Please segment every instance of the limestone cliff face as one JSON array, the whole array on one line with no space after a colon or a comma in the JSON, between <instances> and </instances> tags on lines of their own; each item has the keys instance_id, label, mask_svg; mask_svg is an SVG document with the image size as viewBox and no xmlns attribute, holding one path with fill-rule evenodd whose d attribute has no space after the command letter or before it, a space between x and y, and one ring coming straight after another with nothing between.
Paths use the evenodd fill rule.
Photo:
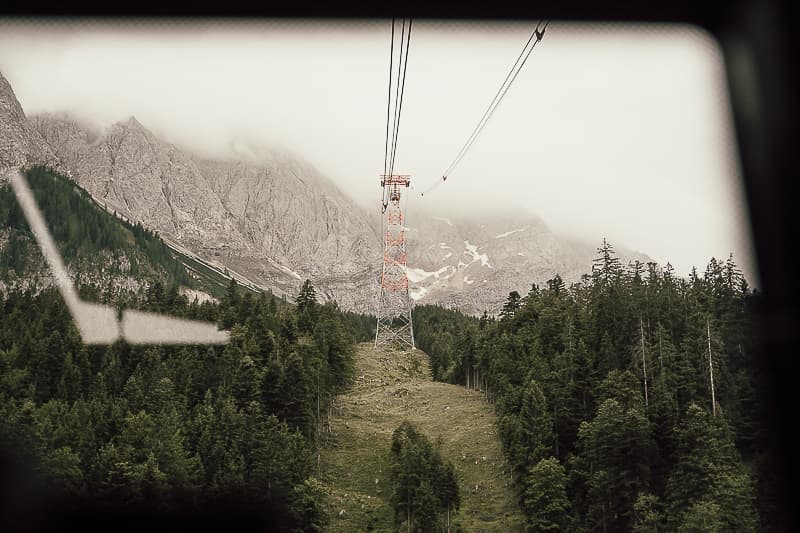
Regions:
<instances>
[{"instance_id":1,"label":"limestone cliff face","mask_svg":"<svg viewBox=\"0 0 800 533\"><path fill-rule=\"evenodd\" d=\"M73 179L100 200L107 203L128 217L188 245L206 250L238 250L246 248L244 240L235 227L235 220L225 208L191 159L175 146L158 139L132 116L127 122L114 124L108 131L96 139L77 122L65 116L35 116L32 122L42 137L48 141Z\"/></svg>"},{"instance_id":2,"label":"limestone cliff face","mask_svg":"<svg viewBox=\"0 0 800 533\"><path fill-rule=\"evenodd\" d=\"M298 156L274 150L240 150L224 160L200 157L158 138L133 117L102 132L94 131L74 118L57 113L26 118L8 83L0 74L0 165L10 168L42 163L60 169L100 200L127 217L146 226L210 262L235 270L260 286L292 295L306 277L312 280L324 300L336 300L345 309L372 312L376 309L382 245L377 213L369 213L355 203L318 170ZM577 243L554 234L540 218L523 214L450 218L417 212L409 223L407 238L411 295L416 303L439 303L473 313L499 310L511 290L526 294L532 283L543 284L558 273L569 284L590 271L597 244ZM623 264L630 260L648 261L648 257L617 247Z\"/></svg>"},{"instance_id":3,"label":"limestone cliff face","mask_svg":"<svg viewBox=\"0 0 800 533\"><path fill-rule=\"evenodd\" d=\"M6 78L0 72L0 177L4 177L10 170L23 168L38 164L48 164L52 166L56 166L57 161L48 144L28 121L22 108Z\"/></svg>"},{"instance_id":4,"label":"limestone cliff face","mask_svg":"<svg viewBox=\"0 0 800 533\"><path fill-rule=\"evenodd\" d=\"M239 161L222 161L200 160L198 164L202 174L228 211L234 216L238 227L254 250L265 257L269 257L308 277L315 278L348 275L360 270L378 256L379 243L377 234L370 225L365 213L314 168L301 160L287 156L272 156L258 164Z\"/></svg>"},{"instance_id":5,"label":"limestone cliff face","mask_svg":"<svg viewBox=\"0 0 800 533\"><path fill-rule=\"evenodd\" d=\"M51 143L59 160L76 182L120 213L153 229L203 257L236 270L264 287L275 287L289 292L306 277L319 284L322 296L354 304L375 291L352 287L352 282L379 259L380 249L377 233L369 223L366 213L309 164L296 157L272 151L258 156L243 154L241 159L213 160L195 156L159 139L134 118L115 124L99 136L69 116L48 114L34 117L30 120L42 137ZM339 280L355 291L355 297L345 294Z\"/></svg>"}]
</instances>

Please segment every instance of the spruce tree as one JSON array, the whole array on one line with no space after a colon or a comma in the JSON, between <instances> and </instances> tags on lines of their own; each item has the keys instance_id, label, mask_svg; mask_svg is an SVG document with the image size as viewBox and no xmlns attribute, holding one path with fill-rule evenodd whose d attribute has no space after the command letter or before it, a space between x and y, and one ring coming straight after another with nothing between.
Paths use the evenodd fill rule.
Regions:
<instances>
[{"instance_id":1,"label":"spruce tree","mask_svg":"<svg viewBox=\"0 0 800 533\"><path fill-rule=\"evenodd\" d=\"M632 531L636 533L657 533L663 530L663 514L660 509L661 504L659 499L656 495L649 493L641 493L634 504L634 521Z\"/></svg>"},{"instance_id":2,"label":"spruce tree","mask_svg":"<svg viewBox=\"0 0 800 533\"><path fill-rule=\"evenodd\" d=\"M556 458L550 457L542 460L529 468L524 483L523 503L526 519L527 530L532 532L549 531L562 531L567 529L570 505L566 492L567 479L565 469Z\"/></svg>"},{"instance_id":3,"label":"spruce tree","mask_svg":"<svg viewBox=\"0 0 800 533\"><path fill-rule=\"evenodd\" d=\"M516 291L511 291L508 296L507 300L502 309L500 313L500 317L507 319L513 317L516 311L520 308L521 304L521 298L520 294Z\"/></svg>"},{"instance_id":4,"label":"spruce tree","mask_svg":"<svg viewBox=\"0 0 800 533\"><path fill-rule=\"evenodd\" d=\"M316 299L316 292L310 280L306 279L303 284L295 300L297 307L298 326L301 331L308 332L313 329L317 316L317 307L318 303Z\"/></svg>"},{"instance_id":5,"label":"spruce tree","mask_svg":"<svg viewBox=\"0 0 800 533\"><path fill-rule=\"evenodd\" d=\"M541 387L535 379L530 379L522 392L521 406L519 416L521 427L520 441L515 444L525 451L519 454L523 459L525 465L534 465L540 460L553 454L553 423L551 413Z\"/></svg>"},{"instance_id":6,"label":"spruce tree","mask_svg":"<svg viewBox=\"0 0 800 533\"><path fill-rule=\"evenodd\" d=\"M754 507L754 491L748 474L735 447L730 429L726 423L724 413L720 413L716 418L696 404L691 404L676 432L677 447L676 451L677 461L667 482L665 495L667 504L668 528L678 527L677 520L694 505L704 500L718 506L726 526L736 531L754 531L757 526L757 518Z\"/></svg>"},{"instance_id":7,"label":"spruce tree","mask_svg":"<svg viewBox=\"0 0 800 533\"><path fill-rule=\"evenodd\" d=\"M629 530L633 522L633 506L639 493L649 489L650 471L653 449L648 423L642 411L635 407L625 409L616 399L607 399L598 409L596 417L590 423L584 422L580 425L578 449L581 459L588 467L586 523L599 524L610 530Z\"/></svg>"}]
</instances>

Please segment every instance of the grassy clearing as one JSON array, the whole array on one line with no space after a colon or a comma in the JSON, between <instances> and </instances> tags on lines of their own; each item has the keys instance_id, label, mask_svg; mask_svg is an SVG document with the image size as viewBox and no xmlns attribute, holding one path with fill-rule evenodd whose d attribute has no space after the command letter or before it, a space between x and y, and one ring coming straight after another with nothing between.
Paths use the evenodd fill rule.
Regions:
<instances>
[{"instance_id":1,"label":"grassy clearing","mask_svg":"<svg viewBox=\"0 0 800 533\"><path fill-rule=\"evenodd\" d=\"M503 457L491 406L485 402L482 394L462 387L432 382L426 354L419 351L407 352L376 350L366 343L358 348L356 359L357 377L350 391L339 398L329 443L322 451L320 477L328 492L328 512L331 518L329 530L335 532L372 531L395 531L389 499L391 491L388 476L390 435L404 419L408 419L433 441L441 437L443 457L454 464L460 483L462 507L454 519L468 531L521 531L522 518L510 482L509 469Z\"/></svg>"}]
</instances>

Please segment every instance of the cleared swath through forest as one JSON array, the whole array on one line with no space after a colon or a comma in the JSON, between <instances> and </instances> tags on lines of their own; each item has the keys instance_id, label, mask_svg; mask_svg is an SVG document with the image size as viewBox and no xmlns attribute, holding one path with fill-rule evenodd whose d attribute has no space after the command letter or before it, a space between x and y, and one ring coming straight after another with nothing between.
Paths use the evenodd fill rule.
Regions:
<instances>
[{"instance_id":1,"label":"cleared swath through forest","mask_svg":"<svg viewBox=\"0 0 800 533\"><path fill-rule=\"evenodd\" d=\"M392 489L389 473L392 432L406 419L434 443L441 436L442 458L454 464L462 501L460 509L450 520L470 531L522 531L523 517L516 502L509 467L503 455L493 408L482 393L459 386L432 381L427 355L420 350L404 351L376 349L369 344L359 344L355 356L355 379L351 388L337 399L327 445L323 447L318 475L328 495L327 512L330 518L329 532L367 531L396 531L390 499Z\"/></svg>"}]
</instances>

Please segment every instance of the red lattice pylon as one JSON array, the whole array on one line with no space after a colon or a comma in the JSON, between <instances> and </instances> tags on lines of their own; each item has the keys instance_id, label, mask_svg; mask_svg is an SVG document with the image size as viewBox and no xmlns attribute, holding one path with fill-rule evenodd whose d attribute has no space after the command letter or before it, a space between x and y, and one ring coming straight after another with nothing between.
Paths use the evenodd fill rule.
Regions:
<instances>
[{"instance_id":1,"label":"red lattice pylon","mask_svg":"<svg viewBox=\"0 0 800 533\"><path fill-rule=\"evenodd\" d=\"M405 250L405 228L403 224L403 214L400 206L401 188L410 186L410 179L408 175L382 174L380 183L384 190L382 208L385 213L387 229L384 235L384 244L383 263L380 281L380 295L378 304L375 346L392 345L401 348L415 348L411 312L411 303L406 265L407 258Z\"/></svg>"}]
</instances>

